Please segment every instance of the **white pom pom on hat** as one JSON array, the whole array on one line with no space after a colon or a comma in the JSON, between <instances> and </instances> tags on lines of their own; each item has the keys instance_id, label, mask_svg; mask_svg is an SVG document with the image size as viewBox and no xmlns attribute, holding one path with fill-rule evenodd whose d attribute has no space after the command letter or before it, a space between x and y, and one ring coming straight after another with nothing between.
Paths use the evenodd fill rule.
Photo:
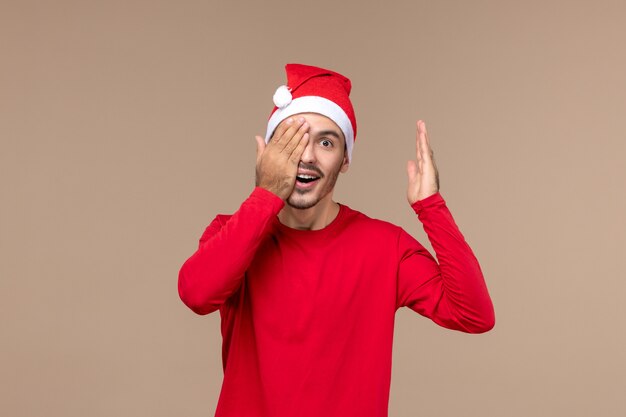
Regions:
<instances>
[{"instance_id":1,"label":"white pom pom on hat","mask_svg":"<svg viewBox=\"0 0 626 417\"><path fill-rule=\"evenodd\" d=\"M352 151L356 137L356 120L353 107L349 97L351 89L351 81L346 77L336 72L318 67L299 64L287 64L285 68L287 76L287 84L278 87L273 97L275 106L268 121L265 142L269 142L274 131L281 121L295 114L311 112L321 114L333 120L343 132L345 138L348 157L351 161Z\"/></svg>"},{"instance_id":2,"label":"white pom pom on hat","mask_svg":"<svg viewBox=\"0 0 626 417\"><path fill-rule=\"evenodd\" d=\"M284 85L280 85L277 89L273 97L273 101L276 107L283 108L289 104L290 104L292 100L292 96L289 88Z\"/></svg>"}]
</instances>

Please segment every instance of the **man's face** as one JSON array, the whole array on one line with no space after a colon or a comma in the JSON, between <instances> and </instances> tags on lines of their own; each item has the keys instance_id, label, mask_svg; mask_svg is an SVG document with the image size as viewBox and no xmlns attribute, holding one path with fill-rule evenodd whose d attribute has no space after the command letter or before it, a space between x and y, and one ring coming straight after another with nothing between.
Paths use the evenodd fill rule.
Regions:
<instances>
[{"instance_id":1,"label":"man's face","mask_svg":"<svg viewBox=\"0 0 626 417\"><path fill-rule=\"evenodd\" d=\"M339 173L347 171L349 165L345 148L345 140L342 131L331 119L316 113L304 113L292 117L304 117L310 126L308 144L301 157L298 169L295 186L293 191L286 201L289 206L298 209L306 209L314 206L323 199L330 199Z\"/></svg>"}]
</instances>

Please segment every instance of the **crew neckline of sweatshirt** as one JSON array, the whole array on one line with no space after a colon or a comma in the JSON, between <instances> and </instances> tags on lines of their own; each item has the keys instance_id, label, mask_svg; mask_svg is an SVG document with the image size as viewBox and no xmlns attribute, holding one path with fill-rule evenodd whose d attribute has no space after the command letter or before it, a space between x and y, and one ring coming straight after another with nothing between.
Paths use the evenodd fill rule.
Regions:
<instances>
[{"instance_id":1,"label":"crew neckline of sweatshirt","mask_svg":"<svg viewBox=\"0 0 626 417\"><path fill-rule=\"evenodd\" d=\"M339 205L339 211L336 217L327 225L323 229L311 230L292 228L280 222L277 216L276 219L276 224L277 230L284 234L295 236L306 236L307 238L314 237L323 237L337 230L345 221L347 214L350 209L346 206L340 203L336 203Z\"/></svg>"}]
</instances>

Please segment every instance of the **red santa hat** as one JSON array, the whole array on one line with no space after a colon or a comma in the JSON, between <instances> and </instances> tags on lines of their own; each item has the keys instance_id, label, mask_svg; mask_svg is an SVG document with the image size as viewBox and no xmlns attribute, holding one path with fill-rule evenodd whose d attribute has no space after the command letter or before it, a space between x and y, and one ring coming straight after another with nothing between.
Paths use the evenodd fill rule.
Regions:
<instances>
[{"instance_id":1,"label":"red santa hat","mask_svg":"<svg viewBox=\"0 0 626 417\"><path fill-rule=\"evenodd\" d=\"M279 86L273 97L275 106L269 118L265 140L267 144L279 123L290 116L301 113L316 113L326 116L335 122L343 132L349 161L351 159L352 151L357 131L355 115L349 96L351 89L351 83L349 79L342 75L333 71L317 67L299 64L287 64L285 68L287 76L287 85Z\"/></svg>"}]
</instances>

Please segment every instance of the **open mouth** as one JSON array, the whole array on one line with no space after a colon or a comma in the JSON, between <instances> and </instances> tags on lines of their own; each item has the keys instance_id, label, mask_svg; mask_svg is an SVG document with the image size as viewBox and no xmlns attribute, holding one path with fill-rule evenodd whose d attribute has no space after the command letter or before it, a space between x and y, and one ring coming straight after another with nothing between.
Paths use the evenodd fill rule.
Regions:
<instances>
[{"instance_id":1,"label":"open mouth","mask_svg":"<svg viewBox=\"0 0 626 417\"><path fill-rule=\"evenodd\" d=\"M296 180L301 183L306 184L311 183L319 179L321 177L310 175L297 175Z\"/></svg>"}]
</instances>

